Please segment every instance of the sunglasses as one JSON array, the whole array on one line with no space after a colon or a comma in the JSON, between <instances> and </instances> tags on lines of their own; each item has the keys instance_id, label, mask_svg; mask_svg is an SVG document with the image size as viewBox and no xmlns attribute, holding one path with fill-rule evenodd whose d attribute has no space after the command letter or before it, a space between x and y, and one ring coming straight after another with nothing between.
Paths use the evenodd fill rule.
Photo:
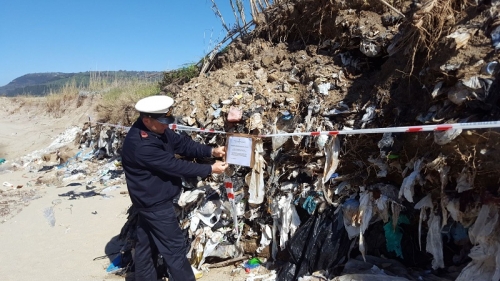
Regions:
<instances>
[{"instance_id":1,"label":"sunglasses","mask_svg":"<svg viewBox=\"0 0 500 281\"><path fill-rule=\"evenodd\" d=\"M165 113L160 113L156 114L150 113L145 113L144 115L150 118L154 119L163 124L171 124L175 122L175 118L172 116L173 108L174 107L170 107L168 111Z\"/></svg>"}]
</instances>

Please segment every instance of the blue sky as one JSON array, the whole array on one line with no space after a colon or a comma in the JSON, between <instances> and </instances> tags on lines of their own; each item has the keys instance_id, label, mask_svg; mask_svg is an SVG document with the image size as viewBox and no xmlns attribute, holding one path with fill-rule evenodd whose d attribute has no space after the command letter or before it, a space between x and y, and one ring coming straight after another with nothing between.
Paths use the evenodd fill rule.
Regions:
<instances>
[{"instance_id":1,"label":"blue sky","mask_svg":"<svg viewBox=\"0 0 500 281\"><path fill-rule=\"evenodd\" d=\"M215 15L211 8L212 4L210 0L149 0L143 1L133 0L91 0L85 1L63 0L0 0L0 86L4 86L17 77L30 73L49 72L78 72L111 70L162 71L175 69L185 64L196 62L212 49L226 34L219 19ZM229 0L215 0L227 24L234 24L234 17L229 4Z\"/></svg>"}]
</instances>

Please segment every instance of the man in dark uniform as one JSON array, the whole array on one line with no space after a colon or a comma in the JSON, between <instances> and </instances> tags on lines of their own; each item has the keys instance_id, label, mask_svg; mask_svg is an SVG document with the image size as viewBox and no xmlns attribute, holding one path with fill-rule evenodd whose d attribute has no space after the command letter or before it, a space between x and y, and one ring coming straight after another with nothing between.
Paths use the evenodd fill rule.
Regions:
<instances>
[{"instance_id":1,"label":"man in dark uniform","mask_svg":"<svg viewBox=\"0 0 500 281\"><path fill-rule=\"evenodd\" d=\"M221 157L225 155L225 147L214 148L194 142L190 137L177 134L168 128L168 124L174 123L174 119L171 115L174 100L167 96L152 96L139 100L135 107L140 113L140 117L133 125L127 135L123 144L122 161L131 200L138 213L137 243L134 256L136 280L157 280L157 273L153 261L153 253L160 253L163 257L167 266L170 279L176 281L195 280L194 274L186 255L187 253L185 239L180 229L172 201L181 191L181 176L188 177L205 177L213 173L218 174L223 173L227 166L225 162L217 161L212 165L195 163L176 158L175 154L191 157Z\"/></svg>"}]
</instances>

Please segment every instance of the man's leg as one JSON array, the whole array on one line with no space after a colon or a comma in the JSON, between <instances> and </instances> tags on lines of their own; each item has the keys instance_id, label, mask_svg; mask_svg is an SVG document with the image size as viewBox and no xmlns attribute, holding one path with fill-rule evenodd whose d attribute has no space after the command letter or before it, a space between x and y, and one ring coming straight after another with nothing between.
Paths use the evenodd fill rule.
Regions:
<instances>
[{"instance_id":1,"label":"man's leg","mask_svg":"<svg viewBox=\"0 0 500 281\"><path fill-rule=\"evenodd\" d=\"M137 241L135 247L134 264L135 262L135 281L154 281L158 280L157 275L156 269L154 266L151 247L154 246L151 238L148 234L149 230L148 223L144 221L143 216L139 213L138 217L137 236Z\"/></svg>"},{"instance_id":2,"label":"man's leg","mask_svg":"<svg viewBox=\"0 0 500 281\"><path fill-rule=\"evenodd\" d=\"M187 252L184 235L183 235L178 223L173 206L170 206L164 210L147 213L148 226L153 240L157 247L159 252L163 257L166 263L170 277L169 280L178 281L194 281L195 279L191 266L186 256Z\"/></svg>"}]
</instances>

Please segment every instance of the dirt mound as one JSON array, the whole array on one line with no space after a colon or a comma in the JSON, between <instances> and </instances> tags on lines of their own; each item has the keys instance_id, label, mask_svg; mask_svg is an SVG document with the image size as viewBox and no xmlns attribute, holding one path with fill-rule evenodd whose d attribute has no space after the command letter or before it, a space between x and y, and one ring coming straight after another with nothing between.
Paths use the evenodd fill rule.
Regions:
<instances>
[{"instance_id":1,"label":"dirt mound","mask_svg":"<svg viewBox=\"0 0 500 281\"><path fill-rule=\"evenodd\" d=\"M260 23L249 37L237 40L217 57L214 70L184 86L176 95L179 113L186 117L182 120L188 125L248 133L249 116L260 111L265 125L261 133L271 133L276 122L280 131L285 126L276 120L289 113L294 116L292 124L286 125L286 129L293 131L308 116L308 108L313 107L316 120L306 126L313 130L360 128L367 108L373 108L376 115L363 127L384 127L452 122L495 120L499 118L496 72L484 74L484 68L497 58L489 38L495 9L487 4L454 6L460 4L449 1L437 1L432 9L425 5L403 2L395 7L408 16L404 19L379 1L354 1L347 4L311 1L288 1L261 15ZM496 141L496 133L478 131L467 133L476 137L461 136L457 142L450 144L448 159L460 160L471 154L471 146L477 145L476 150L491 149ZM445 148L435 144L429 136L400 135L397 142L413 142L404 147L425 147L430 158L436 157ZM242 121L235 124L226 122L225 116L232 105L243 109ZM427 45L409 40L410 35L417 36L416 29L431 35L440 34ZM381 136L364 136L363 147L346 148L347 152L354 150L358 152L365 147L372 151ZM368 161L351 154L345 162ZM415 150L407 151L407 161L415 157ZM441 19L444 9L450 17L445 22ZM419 30L432 24L436 24L432 30ZM474 161L485 161L483 153ZM405 45L396 52L394 45Z\"/></svg>"}]
</instances>

